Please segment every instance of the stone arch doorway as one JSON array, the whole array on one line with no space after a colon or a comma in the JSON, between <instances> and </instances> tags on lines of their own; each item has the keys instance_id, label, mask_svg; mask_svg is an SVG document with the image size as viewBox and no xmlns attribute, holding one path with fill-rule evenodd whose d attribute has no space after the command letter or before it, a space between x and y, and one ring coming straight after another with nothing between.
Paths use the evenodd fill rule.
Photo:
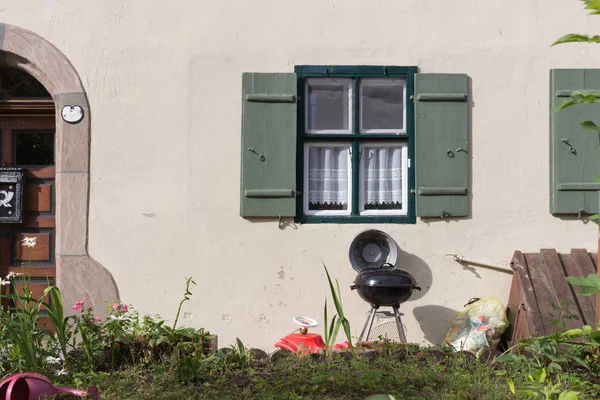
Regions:
<instances>
[{"instance_id":1,"label":"stone arch doorway","mask_svg":"<svg viewBox=\"0 0 600 400\"><path fill-rule=\"evenodd\" d=\"M56 283L62 293L66 311L72 311L70 305L83 298L87 298L86 305L92 306L100 315L106 309L105 303L110 303L118 299L118 289L110 273L101 265L90 257L88 253L89 167L91 130L90 109L85 91L77 73L65 55L49 42L33 32L7 24L0 24L0 65L19 69L26 72L42 84L51 95L55 106L55 223L56 227L55 246ZM61 111L65 105L82 107L83 111L83 119L77 123L67 123L61 116Z\"/></svg>"}]
</instances>

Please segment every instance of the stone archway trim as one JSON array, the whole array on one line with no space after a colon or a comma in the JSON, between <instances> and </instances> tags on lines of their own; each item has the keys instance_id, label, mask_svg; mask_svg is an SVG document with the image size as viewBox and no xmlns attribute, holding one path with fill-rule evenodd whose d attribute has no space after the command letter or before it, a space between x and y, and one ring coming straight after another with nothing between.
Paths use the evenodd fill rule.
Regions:
<instances>
[{"instance_id":1,"label":"stone archway trim","mask_svg":"<svg viewBox=\"0 0 600 400\"><path fill-rule=\"evenodd\" d=\"M70 305L85 297L87 305L92 306L101 317L107 305L119 298L118 288L110 272L88 255L88 223L90 174L89 170L91 131L91 116L89 104L84 88L75 69L63 53L42 37L28 30L0 23L0 63L24 70L43 84L53 97L56 109L56 193L56 239L55 248L57 284L62 293L66 312L72 312ZM69 124L60 118L60 110L66 105L78 105L84 109L84 119L79 124Z\"/></svg>"}]
</instances>

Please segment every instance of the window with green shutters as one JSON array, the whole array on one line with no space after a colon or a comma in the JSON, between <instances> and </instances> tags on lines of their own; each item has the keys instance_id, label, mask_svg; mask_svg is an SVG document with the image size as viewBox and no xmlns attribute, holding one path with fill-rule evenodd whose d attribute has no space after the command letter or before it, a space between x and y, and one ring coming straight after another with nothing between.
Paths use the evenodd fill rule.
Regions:
<instances>
[{"instance_id":1,"label":"window with green shutters","mask_svg":"<svg viewBox=\"0 0 600 400\"><path fill-rule=\"evenodd\" d=\"M600 114L600 104L596 103L570 107L555 113L550 112L550 211L554 214L561 214L582 215L599 213L600 204L599 198L600 182L596 181L595 177L600 174L600 138L598 134L584 130L579 123L587 120L598 121ZM598 91L600 87L600 69L555 69L550 71L550 108L567 98L575 91Z\"/></svg>"},{"instance_id":2,"label":"window with green shutters","mask_svg":"<svg viewBox=\"0 0 600 400\"><path fill-rule=\"evenodd\" d=\"M419 74L416 67L378 66L311 66L296 66L295 73L247 73L243 74L242 135L241 214L245 217L296 217L296 221L306 223L415 223L416 216L445 218L466 216L468 212L468 142L467 77L463 74Z\"/></svg>"}]
</instances>

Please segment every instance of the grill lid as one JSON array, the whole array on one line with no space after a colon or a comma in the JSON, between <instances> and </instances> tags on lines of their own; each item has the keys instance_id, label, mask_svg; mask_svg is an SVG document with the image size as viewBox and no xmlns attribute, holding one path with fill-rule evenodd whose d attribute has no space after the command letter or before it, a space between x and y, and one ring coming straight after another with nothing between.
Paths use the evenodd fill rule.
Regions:
<instances>
[{"instance_id":1,"label":"grill lid","mask_svg":"<svg viewBox=\"0 0 600 400\"><path fill-rule=\"evenodd\" d=\"M405 287L412 287L416 286L416 280L409 272L404 270L386 266L382 267L383 268L369 269L365 270L358 274L353 283L358 286L369 287L394 287L398 288Z\"/></svg>"}]
</instances>

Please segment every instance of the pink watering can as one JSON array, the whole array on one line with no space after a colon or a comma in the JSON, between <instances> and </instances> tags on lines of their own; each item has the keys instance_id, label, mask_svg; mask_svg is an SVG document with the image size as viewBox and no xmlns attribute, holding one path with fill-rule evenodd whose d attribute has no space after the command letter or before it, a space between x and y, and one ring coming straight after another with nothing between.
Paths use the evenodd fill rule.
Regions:
<instances>
[{"instance_id":1,"label":"pink watering can","mask_svg":"<svg viewBox=\"0 0 600 400\"><path fill-rule=\"evenodd\" d=\"M0 382L0 400L37 400L41 398L45 398L57 394L66 394L74 396L89 398L96 400L98 397L98 391L97 387L93 386L86 391L78 390L67 388L54 387L46 376L40 374L27 372L10 375Z\"/></svg>"}]
</instances>

